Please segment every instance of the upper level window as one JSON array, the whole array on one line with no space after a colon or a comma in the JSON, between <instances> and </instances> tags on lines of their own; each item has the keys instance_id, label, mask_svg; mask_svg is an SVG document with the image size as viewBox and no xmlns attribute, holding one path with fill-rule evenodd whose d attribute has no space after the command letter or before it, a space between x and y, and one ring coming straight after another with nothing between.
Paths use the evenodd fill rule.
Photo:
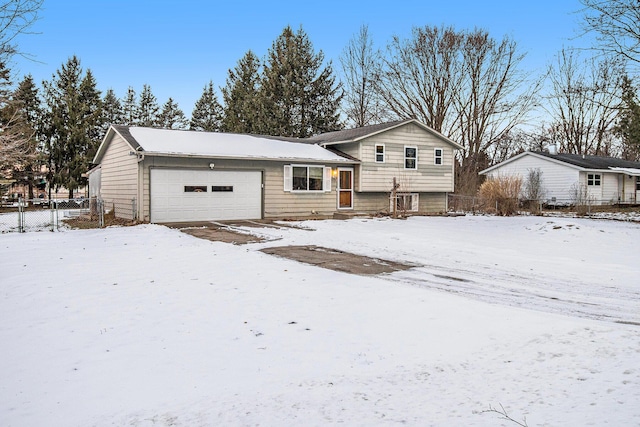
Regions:
<instances>
[{"instance_id":1,"label":"upper level window","mask_svg":"<svg viewBox=\"0 0 640 427\"><path fill-rule=\"evenodd\" d=\"M331 168L322 166L292 165L284 165L284 191L297 191L301 192L308 191L331 191Z\"/></svg>"},{"instance_id":2,"label":"upper level window","mask_svg":"<svg viewBox=\"0 0 640 427\"><path fill-rule=\"evenodd\" d=\"M443 163L443 150L440 148L435 148L434 151L434 164L437 165L442 165Z\"/></svg>"},{"instance_id":3,"label":"upper level window","mask_svg":"<svg viewBox=\"0 0 640 427\"><path fill-rule=\"evenodd\" d=\"M587 177L587 185L590 186L600 186L601 184L601 175L599 174L588 174Z\"/></svg>"},{"instance_id":4,"label":"upper level window","mask_svg":"<svg viewBox=\"0 0 640 427\"><path fill-rule=\"evenodd\" d=\"M376 144L375 147L375 162L384 163L385 161L385 148L384 144Z\"/></svg>"},{"instance_id":5,"label":"upper level window","mask_svg":"<svg viewBox=\"0 0 640 427\"><path fill-rule=\"evenodd\" d=\"M404 146L404 161L405 169L417 169L417 147L411 146Z\"/></svg>"}]
</instances>

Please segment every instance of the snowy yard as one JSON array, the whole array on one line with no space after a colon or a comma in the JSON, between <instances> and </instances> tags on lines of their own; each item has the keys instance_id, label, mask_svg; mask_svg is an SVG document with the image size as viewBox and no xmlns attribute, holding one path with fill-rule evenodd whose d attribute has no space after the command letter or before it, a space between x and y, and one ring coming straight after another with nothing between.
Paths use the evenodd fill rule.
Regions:
<instances>
[{"instance_id":1,"label":"snowy yard","mask_svg":"<svg viewBox=\"0 0 640 427\"><path fill-rule=\"evenodd\" d=\"M417 217L406 220L374 219L300 222L302 228L243 228L270 241L240 246L203 240L157 225L93 230L0 234L0 343L0 426L182 426L249 425L274 426L357 425L516 426L486 409L503 406L514 419L532 426L640 425L640 224L568 218L466 216L457 218ZM286 245L315 245L416 265L413 269L372 277L336 272L264 254L259 249Z\"/></svg>"}]
</instances>

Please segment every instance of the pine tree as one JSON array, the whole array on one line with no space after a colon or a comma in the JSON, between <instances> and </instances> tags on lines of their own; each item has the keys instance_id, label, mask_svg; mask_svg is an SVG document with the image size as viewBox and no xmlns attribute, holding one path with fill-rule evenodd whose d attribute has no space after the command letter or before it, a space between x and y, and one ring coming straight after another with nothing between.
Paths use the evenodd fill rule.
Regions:
<instances>
[{"instance_id":1,"label":"pine tree","mask_svg":"<svg viewBox=\"0 0 640 427\"><path fill-rule=\"evenodd\" d=\"M622 101L615 129L617 134L621 137L623 146L623 154L626 159L636 161L640 160L640 99L632 82L626 75L622 82Z\"/></svg>"},{"instance_id":2,"label":"pine tree","mask_svg":"<svg viewBox=\"0 0 640 427\"><path fill-rule=\"evenodd\" d=\"M260 83L260 61L252 51L248 51L233 70L229 69L226 85L222 90L224 105L224 112L221 127L223 131L228 132L253 134L260 133L259 115L260 107L259 93Z\"/></svg>"},{"instance_id":3,"label":"pine tree","mask_svg":"<svg viewBox=\"0 0 640 427\"><path fill-rule=\"evenodd\" d=\"M111 124L124 124L124 114L122 105L119 99L117 98L113 89L108 89L102 101L103 107L103 111L104 125L103 130L106 131Z\"/></svg>"},{"instance_id":4,"label":"pine tree","mask_svg":"<svg viewBox=\"0 0 640 427\"><path fill-rule=\"evenodd\" d=\"M91 156L95 151L100 130L101 106L100 92L96 89L96 83L90 71L83 75L83 70L77 57L73 56L52 76L52 80L43 82L46 96L47 111L45 135L46 137L45 150L48 156L49 172L49 184L57 189L63 186L69 190L69 198L73 197L74 191L79 187L86 184L86 179L81 175L87 171Z\"/></svg>"},{"instance_id":5,"label":"pine tree","mask_svg":"<svg viewBox=\"0 0 640 427\"><path fill-rule=\"evenodd\" d=\"M137 98L135 90L131 87L129 87L126 95L122 103L122 124L130 126L135 126L138 122L138 109Z\"/></svg>"},{"instance_id":6,"label":"pine tree","mask_svg":"<svg viewBox=\"0 0 640 427\"><path fill-rule=\"evenodd\" d=\"M27 75L19 84L15 92L13 97L20 120L21 133L28 138L28 142L24 146L24 151L25 157L22 162L15 164L13 178L19 181L26 183L28 187L28 199L34 199L34 186L44 185L45 183L40 181L40 166L43 160L39 152L42 129L41 120L43 111L37 88L31 75Z\"/></svg>"},{"instance_id":7,"label":"pine tree","mask_svg":"<svg viewBox=\"0 0 640 427\"><path fill-rule=\"evenodd\" d=\"M137 110L138 116L137 125L145 127L154 127L159 125L159 113L160 109L157 102L157 98L153 94L149 85L145 84L141 93Z\"/></svg>"},{"instance_id":8,"label":"pine tree","mask_svg":"<svg viewBox=\"0 0 640 427\"><path fill-rule=\"evenodd\" d=\"M163 128L170 129L185 129L187 126L187 121L183 112L179 107L177 103L170 97L166 103L163 106L162 110L159 115L159 126Z\"/></svg>"},{"instance_id":9,"label":"pine tree","mask_svg":"<svg viewBox=\"0 0 640 427\"><path fill-rule=\"evenodd\" d=\"M208 85L203 90L202 96L198 99L192 112L192 115L189 127L191 130L212 132L219 131L221 127L222 115L223 113L214 90L213 82L211 80Z\"/></svg>"},{"instance_id":10,"label":"pine tree","mask_svg":"<svg viewBox=\"0 0 640 427\"><path fill-rule=\"evenodd\" d=\"M290 27L286 27L269 50L264 70L260 98L263 106L261 117L262 132L274 135L304 138L320 133L340 129L341 125L338 110L342 96L339 92L340 85L336 84L331 63L323 68L324 56L322 51L316 54L306 33L301 28L295 34Z\"/></svg>"}]
</instances>

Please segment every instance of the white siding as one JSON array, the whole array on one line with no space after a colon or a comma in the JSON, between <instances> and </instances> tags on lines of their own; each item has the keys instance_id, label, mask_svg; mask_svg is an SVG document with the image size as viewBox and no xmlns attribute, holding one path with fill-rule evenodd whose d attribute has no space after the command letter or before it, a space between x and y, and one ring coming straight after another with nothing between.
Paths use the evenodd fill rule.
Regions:
<instances>
[{"instance_id":1,"label":"white siding","mask_svg":"<svg viewBox=\"0 0 640 427\"><path fill-rule=\"evenodd\" d=\"M558 204L571 203L573 199L573 192L579 182L579 171L571 167L560 164L532 155L525 155L520 158L498 167L487 173L487 177L508 176L519 176L525 182L527 178L529 171L539 168L542 172L542 180L546 200L548 201L555 197Z\"/></svg>"}]
</instances>

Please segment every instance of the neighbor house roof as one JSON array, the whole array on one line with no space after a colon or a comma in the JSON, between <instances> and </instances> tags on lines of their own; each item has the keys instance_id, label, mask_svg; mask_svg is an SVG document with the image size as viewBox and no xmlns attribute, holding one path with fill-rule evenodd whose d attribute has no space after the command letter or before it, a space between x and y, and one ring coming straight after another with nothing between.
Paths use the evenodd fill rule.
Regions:
<instances>
[{"instance_id":1,"label":"neighbor house roof","mask_svg":"<svg viewBox=\"0 0 640 427\"><path fill-rule=\"evenodd\" d=\"M414 119L403 120L366 126L357 128L325 133L302 140L311 143L315 143L327 146L332 145L354 142L412 123L448 143L461 150L463 147L431 128Z\"/></svg>"},{"instance_id":2,"label":"neighbor house roof","mask_svg":"<svg viewBox=\"0 0 640 427\"><path fill-rule=\"evenodd\" d=\"M636 162L610 157L562 153L556 154L552 154L544 152L530 151L526 151L488 168L479 173L484 174L514 161L525 156L533 156L546 159L555 163L559 163L564 164L575 169L583 170L612 171L610 172L626 173L632 175L640 174L640 162Z\"/></svg>"},{"instance_id":3,"label":"neighbor house roof","mask_svg":"<svg viewBox=\"0 0 640 427\"><path fill-rule=\"evenodd\" d=\"M319 145L285 141L243 134L173 130L113 125L105 137L94 159L93 163L99 163L103 155L112 130L118 134L131 146L132 150L151 156L199 157L244 159L283 160L318 162L355 163L354 159L323 148Z\"/></svg>"}]
</instances>

